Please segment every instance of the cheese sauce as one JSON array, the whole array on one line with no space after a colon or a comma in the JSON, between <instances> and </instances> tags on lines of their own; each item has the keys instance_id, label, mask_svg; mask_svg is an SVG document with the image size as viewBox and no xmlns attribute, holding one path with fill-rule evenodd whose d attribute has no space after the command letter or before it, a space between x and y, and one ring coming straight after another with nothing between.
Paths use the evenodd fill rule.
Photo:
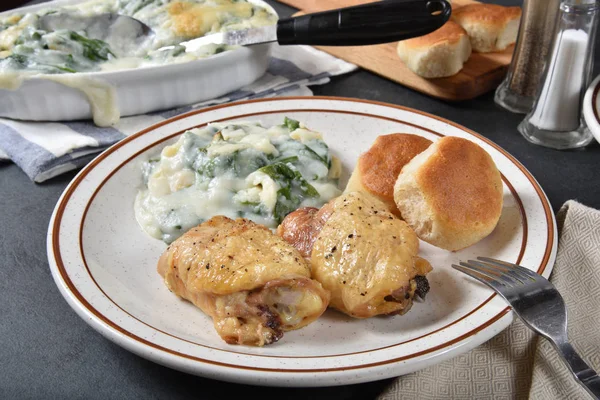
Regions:
<instances>
[{"instance_id":1,"label":"cheese sauce","mask_svg":"<svg viewBox=\"0 0 600 400\"><path fill-rule=\"evenodd\" d=\"M298 208L306 206L319 207L342 192L337 187L340 170L340 161L331 155L327 146L319 133L309 130L297 122L286 118L284 124L265 128L259 123L211 124L206 127L185 132L175 144L165 147L159 156L144 163L142 169L145 185L138 193L134 206L137 221L146 232L154 237L170 243L191 228L216 215L222 215L233 219L243 217L272 228L276 227L286 215Z\"/></svg>"},{"instance_id":2,"label":"cheese sauce","mask_svg":"<svg viewBox=\"0 0 600 400\"><path fill-rule=\"evenodd\" d=\"M52 75L45 78L47 79L81 91L86 97L90 105L94 123L98 126L111 126L116 124L120 118L120 113L117 105L116 96L116 89L112 86L101 81L92 79L88 77L65 75Z\"/></svg>"},{"instance_id":3,"label":"cheese sauce","mask_svg":"<svg viewBox=\"0 0 600 400\"><path fill-rule=\"evenodd\" d=\"M150 65L189 61L210 56L234 48L230 46L207 45L189 53L178 43L215 32L276 24L277 17L266 9L245 0L92 0L75 5L44 9L36 12L0 17L0 74L17 71L27 74L67 74L71 73L132 68ZM60 14L60 20L78 21L82 18L109 12L134 17L147 25L155 32L154 36L138 42L131 40L132 33L125 25L112 27L110 32L99 32L89 25L83 30L60 29L49 32L41 28L40 17L50 14ZM170 49L158 51L163 46L174 46Z\"/></svg>"}]
</instances>

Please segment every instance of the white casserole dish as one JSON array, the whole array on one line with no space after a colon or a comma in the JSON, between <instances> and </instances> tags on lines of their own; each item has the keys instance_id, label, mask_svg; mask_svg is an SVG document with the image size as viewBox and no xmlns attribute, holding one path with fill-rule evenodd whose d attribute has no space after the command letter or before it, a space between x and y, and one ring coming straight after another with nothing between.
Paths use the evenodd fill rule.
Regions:
<instances>
[{"instance_id":1,"label":"white casserole dish","mask_svg":"<svg viewBox=\"0 0 600 400\"><path fill-rule=\"evenodd\" d=\"M114 71L87 72L53 75L38 75L26 78L14 90L0 89L0 116L15 119L37 121L62 121L94 118L97 125L111 125L118 121L119 116L128 116L166 109L202 101L217 97L238 89L253 82L263 75L267 69L272 46L266 44L236 49L220 53L206 58L187 62ZM61 80L65 77L74 78L82 84L93 83L96 88L94 98L95 105L93 110L89 97L80 90L49 79L50 78ZM88 0L57 0L0 13L0 16L26 11L34 11L54 6L80 3ZM263 6L274 14L275 10L262 0L248 0L249 2Z\"/></svg>"}]
</instances>

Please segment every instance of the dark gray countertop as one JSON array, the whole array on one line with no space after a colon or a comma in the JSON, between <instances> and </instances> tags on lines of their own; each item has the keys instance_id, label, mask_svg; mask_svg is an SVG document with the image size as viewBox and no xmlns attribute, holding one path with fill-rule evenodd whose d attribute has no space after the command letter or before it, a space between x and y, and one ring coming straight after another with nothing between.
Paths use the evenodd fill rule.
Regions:
<instances>
[{"instance_id":1,"label":"dark gray countertop","mask_svg":"<svg viewBox=\"0 0 600 400\"><path fill-rule=\"evenodd\" d=\"M75 314L59 293L52 279L46 257L46 232L51 213L58 198L75 173L70 173L43 184L34 184L13 164L0 164L0 306L0 399L51 398L70 399L74 398L97 399L119 398L204 399L221 399L242 396L282 399L372 399L389 384L389 380L358 385L330 388L295 389L254 387L221 382L196 377L160 366L130 353L102 337ZM510 152L532 172L546 192L555 211L568 199L576 199L595 208L600 208L600 146L595 143L583 150L559 152L528 144L515 129L523 116L509 113L494 105L492 93L471 101L452 104L430 98L364 71L358 72L335 78L327 85L312 88L316 95L344 96L383 101L414 108L452 120L486 136ZM291 14L292 8L274 4L281 15ZM507 5L520 4L518 0L495 1Z\"/></svg>"}]
</instances>

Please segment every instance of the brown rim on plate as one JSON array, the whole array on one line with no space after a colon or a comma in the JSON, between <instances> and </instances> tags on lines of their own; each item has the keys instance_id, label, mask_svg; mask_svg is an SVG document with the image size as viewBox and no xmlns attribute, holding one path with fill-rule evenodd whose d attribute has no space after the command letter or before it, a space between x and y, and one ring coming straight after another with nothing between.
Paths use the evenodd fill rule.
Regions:
<instances>
[{"instance_id":1,"label":"brown rim on plate","mask_svg":"<svg viewBox=\"0 0 600 400\"><path fill-rule=\"evenodd\" d=\"M182 341L214 350L266 358L287 358L290 356L261 355L236 351L209 346L176 336L146 323L125 310L106 293L97 282L89 268L83 247L83 228L88 211L97 194L111 177L127 164L141 154L156 146L180 135L188 129L205 127L209 123L205 123L185 129L164 137L138 151L120 164L109 173L97 187L87 203L81 218L79 233L79 246L84 265L90 278L100 292L118 308L132 318L154 330ZM382 347L356 352L322 356L293 356L297 358L327 358L359 354L371 351L376 351L405 344L435 333L454 325L476 312L491 300L497 294L492 294L479 305L461 317L446 325L428 333L402 342ZM502 174L502 179L509 189L517 204L520 212L523 232L521 247L517 259L514 263L519 264L525 251L527 240L527 219L522 201L510 181ZM357 115L387 120L416 128L441 137L446 136L432 130L415 124L393 118L373 115L365 113L335 110L327 110L327 112L345 114ZM214 123L260 115L280 113L322 112L324 110L312 109L287 109L283 110L274 110L233 116L212 121Z\"/></svg>"},{"instance_id":2,"label":"brown rim on plate","mask_svg":"<svg viewBox=\"0 0 600 400\"><path fill-rule=\"evenodd\" d=\"M510 310L508 306L495 316L481 325L466 333L445 343L422 351L398 358L374 363L346 367L322 369L284 369L249 367L203 359L174 351L152 343L125 330L107 318L91 306L77 290L67 274L61 257L59 243L60 222L68 201L77 187L93 168L116 150L138 137L162 126L189 116L221 108L250 103L276 101L273 99L259 99L235 103L225 104L186 113L161 122L122 140L104 152L95 159L75 178L66 191L57 208L53 228L52 243L53 255L61 278L73 296L102 323L137 342L167 353L200 362L227 367L252 370L279 372L322 372L366 368L393 363L420 356L452 345L481 331L501 318ZM480 139L500 152L522 171L534 188L544 208L548 230L548 238L544 256L537 272L543 273L551 255L554 242L554 226L550 206L543 192L531 174L512 156L497 145L486 138L453 122L419 111L386 103L336 97L311 97L310 100L332 100L373 104L390 108L394 108L419 114L438 120L467 132ZM181 133L179 132L152 144L128 159L128 161L150 148ZM300 97L279 98L277 101L294 100L301 100L306 98ZM114 170L103 180L102 185L123 165L127 161ZM440 136L442 135L422 127L417 127ZM292 110L278 110L269 112L291 112ZM336 110L311 110L318 111L336 112ZM406 124L406 122L388 118L393 121ZM520 208L523 214L522 205L517 195ZM239 114L228 119L241 118ZM98 187L92 196L95 196L99 189ZM522 247L519 258L524 253ZM485 304L491 299L493 295L483 303ZM366 114L371 117L383 117ZM296 111L312 111L304 109ZM85 214L89 206L89 202L86 207ZM327 356L334 357L339 355Z\"/></svg>"}]
</instances>

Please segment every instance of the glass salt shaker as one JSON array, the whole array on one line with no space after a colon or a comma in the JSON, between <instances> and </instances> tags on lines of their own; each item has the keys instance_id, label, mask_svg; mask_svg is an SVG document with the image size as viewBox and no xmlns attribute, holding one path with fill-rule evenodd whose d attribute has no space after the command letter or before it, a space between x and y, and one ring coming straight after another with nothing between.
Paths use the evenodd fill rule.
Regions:
<instances>
[{"instance_id":1,"label":"glass salt shaker","mask_svg":"<svg viewBox=\"0 0 600 400\"><path fill-rule=\"evenodd\" d=\"M522 15L512 60L505 78L495 92L495 103L512 112L525 114L530 111L535 99L536 92L552 43L561 0L524 0Z\"/></svg>"},{"instance_id":2,"label":"glass salt shaker","mask_svg":"<svg viewBox=\"0 0 600 400\"><path fill-rule=\"evenodd\" d=\"M538 90L537 98L532 109L518 127L519 132L529 141L536 144L557 149L570 149L584 146L590 143L593 137L587 126L581 113L582 99L591 77L594 45L600 4L600 0L564 0L561 4L551 53L545 67L545 71Z\"/></svg>"}]
</instances>

